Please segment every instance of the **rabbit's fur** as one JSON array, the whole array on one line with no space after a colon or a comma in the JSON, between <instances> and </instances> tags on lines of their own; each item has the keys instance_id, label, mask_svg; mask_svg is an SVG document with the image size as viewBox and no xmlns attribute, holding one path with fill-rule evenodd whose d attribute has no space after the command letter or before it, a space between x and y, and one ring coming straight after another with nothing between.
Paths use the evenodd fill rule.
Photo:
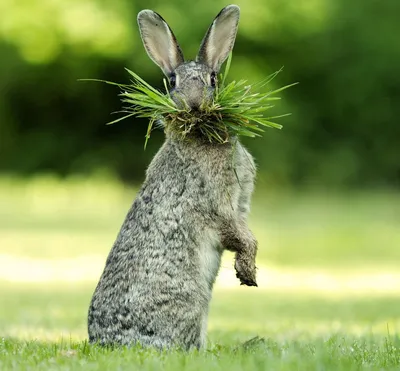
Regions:
<instances>
[{"instance_id":1,"label":"rabbit's fur","mask_svg":"<svg viewBox=\"0 0 400 371\"><path fill-rule=\"evenodd\" d=\"M167 139L150 164L146 174L146 179L125 220L107 260L104 270L91 301L88 318L89 340L104 345L111 344L153 346L158 348L181 347L186 349L205 346L208 309L223 250L227 249L236 252L235 269L242 284L256 286L255 271L256 241L248 227L246 221L250 206L250 197L253 190L255 167L251 154L234 138L230 143L212 144L200 139L182 140L169 131L167 122L165 130ZM178 105L184 100L193 110L200 110L204 100L211 99L215 87L210 76L217 73L233 47L239 16L239 7L232 5L223 9L214 20L204 39L196 62L186 62L172 32L166 23L157 13L147 10L139 13L138 20L142 38L148 54L169 78L175 79L176 86L170 92Z\"/></svg>"}]
</instances>

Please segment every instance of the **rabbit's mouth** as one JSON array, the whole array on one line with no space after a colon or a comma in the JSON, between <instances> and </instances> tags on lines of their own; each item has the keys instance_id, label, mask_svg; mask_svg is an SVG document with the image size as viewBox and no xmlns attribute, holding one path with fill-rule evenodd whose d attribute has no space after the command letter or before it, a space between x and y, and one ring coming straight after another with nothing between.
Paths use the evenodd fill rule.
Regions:
<instances>
[{"instance_id":1,"label":"rabbit's mouth","mask_svg":"<svg viewBox=\"0 0 400 371\"><path fill-rule=\"evenodd\" d=\"M189 108L188 111L194 114L200 113L203 107L203 102L201 101L191 101L187 102L187 108Z\"/></svg>"},{"instance_id":2,"label":"rabbit's mouth","mask_svg":"<svg viewBox=\"0 0 400 371\"><path fill-rule=\"evenodd\" d=\"M188 109L180 111L175 114L170 114L165 116L165 126L167 135L173 135L181 139L199 140L209 143L225 143L229 142L230 136L229 130L222 119L222 116L214 110L203 109L199 107L201 109Z\"/></svg>"},{"instance_id":3,"label":"rabbit's mouth","mask_svg":"<svg viewBox=\"0 0 400 371\"><path fill-rule=\"evenodd\" d=\"M174 100L178 108L181 109L191 112L193 114L198 115L208 107L211 105L212 101L212 94L210 97L206 96L200 98L191 99L187 96L183 94L181 95L182 94L173 96L173 100Z\"/></svg>"},{"instance_id":4,"label":"rabbit's mouth","mask_svg":"<svg viewBox=\"0 0 400 371\"><path fill-rule=\"evenodd\" d=\"M187 106L189 108L188 111L192 114L196 116L200 116L205 114L205 112L208 112L208 108L211 106L212 102L212 100L210 99L204 99L203 101L197 102L192 103Z\"/></svg>"},{"instance_id":5,"label":"rabbit's mouth","mask_svg":"<svg viewBox=\"0 0 400 371\"><path fill-rule=\"evenodd\" d=\"M174 101L179 109L186 110L195 113L201 112L212 103L214 90L207 87L202 84L198 83L198 84L189 86L191 88L174 89L171 93L171 97Z\"/></svg>"}]
</instances>

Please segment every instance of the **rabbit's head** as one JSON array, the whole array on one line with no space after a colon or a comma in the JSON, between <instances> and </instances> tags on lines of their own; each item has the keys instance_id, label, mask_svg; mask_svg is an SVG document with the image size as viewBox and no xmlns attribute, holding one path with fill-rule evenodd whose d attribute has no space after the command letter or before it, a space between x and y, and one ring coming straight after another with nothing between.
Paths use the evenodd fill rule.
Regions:
<instances>
[{"instance_id":1,"label":"rabbit's head","mask_svg":"<svg viewBox=\"0 0 400 371\"><path fill-rule=\"evenodd\" d=\"M217 82L217 76L221 66L227 58L233 47L237 31L240 12L239 7L235 5L229 5L221 10L210 26L202 42L195 61L185 62L181 49L171 29L162 17L154 11L148 10L142 10L138 15L138 21L141 37L145 48L149 56L161 69L168 79L171 87L170 93L172 98L180 108L187 107L193 110L199 110L212 100Z\"/></svg>"}]
</instances>

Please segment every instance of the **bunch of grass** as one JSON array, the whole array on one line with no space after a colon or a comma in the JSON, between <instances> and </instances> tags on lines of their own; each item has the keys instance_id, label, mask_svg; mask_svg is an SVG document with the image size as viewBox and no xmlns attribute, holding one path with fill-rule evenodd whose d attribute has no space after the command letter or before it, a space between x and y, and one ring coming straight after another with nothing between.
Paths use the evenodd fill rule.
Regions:
<instances>
[{"instance_id":1,"label":"bunch of grass","mask_svg":"<svg viewBox=\"0 0 400 371\"><path fill-rule=\"evenodd\" d=\"M217 87L211 104L204 106L198 111L193 111L187 105L179 109L169 94L167 84L164 78L165 93L158 91L133 72L127 69L132 78L131 84L127 85L103 81L107 83L120 86L122 101L127 104L123 111L125 115L107 124L112 124L132 116L149 119L148 127L145 142L145 148L155 123L162 123L170 130L184 140L193 136L199 136L211 143L224 143L229 142L230 138L239 136L256 137L261 135L265 128L274 128L281 129L282 125L271 121L289 114L268 117L264 114L273 107L273 102L280 99L276 94L296 84L291 84L275 90L262 91L281 70L277 71L261 82L250 85L246 80L234 81L226 84L226 80L229 70L232 56L230 54L224 72L220 77L221 84Z\"/></svg>"}]
</instances>

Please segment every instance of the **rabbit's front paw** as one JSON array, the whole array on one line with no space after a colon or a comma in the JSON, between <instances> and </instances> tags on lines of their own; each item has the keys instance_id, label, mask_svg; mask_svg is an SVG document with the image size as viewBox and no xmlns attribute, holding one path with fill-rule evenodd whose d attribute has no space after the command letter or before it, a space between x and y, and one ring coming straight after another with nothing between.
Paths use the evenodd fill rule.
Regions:
<instances>
[{"instance_id":1,"label":"rabbit's front paw","mask_svg":"<svg viewBox=\"0 0 400 371\"><path fill-rule=\"evenodd\" d=\"M242 253L237 253L235 259L235 263L236 277L241 281L241 285L254 286L258 286L256 282L256 267L253 260L244 254Z\"/></svg>"}]
</instances>

